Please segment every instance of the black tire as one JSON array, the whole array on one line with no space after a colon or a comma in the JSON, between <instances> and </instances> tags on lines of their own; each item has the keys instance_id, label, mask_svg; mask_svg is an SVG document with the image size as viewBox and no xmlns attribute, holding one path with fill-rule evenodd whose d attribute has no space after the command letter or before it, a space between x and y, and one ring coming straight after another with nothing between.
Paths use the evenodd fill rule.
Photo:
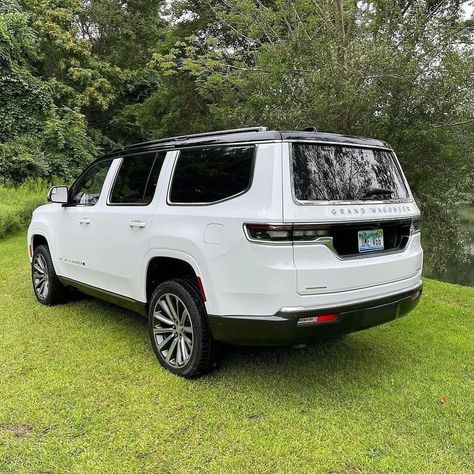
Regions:
<instances>
[{"instance_id":1,"label":"black tire","mask_svg":"<svg viewBox=\"0 0 474 474\"><path fill-rule=\"evenodd\" d=\"M34 249L32 260L31 271L33 290L36 298L39 303L49 306L64 302L66 293L66 289L59 280L56 274L49 249L47 245L40 245ZM44 286L41 285L41 281L45 282ZM43 271L43 273L40 272L40 267ZM44 274L44 278L40 277Z\"/></svg>"},{"instance_id":2,"label":"black tire","mask_svg":"<svg viewBox=\"0 0 474 474\"><path fill-rule=\"evenodd\" d=\"M153 294L148 308L148 324L151 341L156 356L162 366L171 373L189 379L198 377L213 370L217 365L219 348L217 342L213 340L208 323L207 314L196 285L188 280L177 279L167 281L158 285ZM171 310L167 304L171 303Z\"/></svg>"}]
</instances>

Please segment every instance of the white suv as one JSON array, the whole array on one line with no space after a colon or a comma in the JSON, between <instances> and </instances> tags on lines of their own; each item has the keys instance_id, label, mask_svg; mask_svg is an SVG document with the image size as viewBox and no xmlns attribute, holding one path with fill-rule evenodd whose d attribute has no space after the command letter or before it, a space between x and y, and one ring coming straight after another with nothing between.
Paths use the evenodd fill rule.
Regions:
<instances>
[{"instance_id":1,"label":"white suv","mask_svg":"<svg viewBox=\"0 0 474 474\"><path fill-rule=\"evenodd\" d=\"M93 162L69 189L59 185L49 191L50 203L35 210L28 234L29 255L32 262L32 280L37 301L49 305L63 300L69 286L147 315L152 345L161 364L170 371L185 377L195 377L215 367L218 343L273 345L302 343L320 336L347 333L384 323L405 314L417 304L421 291L422 252L418 221L420 214L393 150L387 143L371 139L323 133L314 130L281 132L259 127L169 138L128 146Z\"/></svg>"}]
</instances>

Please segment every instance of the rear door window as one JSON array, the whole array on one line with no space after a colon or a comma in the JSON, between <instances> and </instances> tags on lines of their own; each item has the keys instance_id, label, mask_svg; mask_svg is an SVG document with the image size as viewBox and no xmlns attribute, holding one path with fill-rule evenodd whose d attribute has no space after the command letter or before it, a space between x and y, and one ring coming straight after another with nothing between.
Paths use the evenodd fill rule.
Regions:
<instances>
[{"instance_id":1,"label":"rear door window","mask_svg":"<svg viewBox=\"0 0 474 474\"><path fill-rule=\"evenodd\" d=\"M125 205L147 205L151 203L156 189L158 179L165 156L164 152L157 153L155 152L128 156L124 157L114 183L109 201L110 204Z\"/></svg>"},{"instance_id":2,"label":"rear door window","mask_svg":"<svg viewBox=\"0 0 474 474\"><path fill-rule=\"evenodd\" d=\"M292 147L292 164L295 198L300 201L349 201L372 200L390 200L405 199L409 197L401 172L397 165L392 152L388 150L363 148L333 145L294 143Z\"/></svg>"},{"instance_id":3,"label":"rear door window","mask_svg":"<svg viewBox=\"0 0 474 474\"><path fill-rule=\"evenodd\" d=\"M201 204L212 203L236 196L246 191L250 186L252 178L255 146L231 146L227 147L200 148L185 150L181 150L175 168L169 198L171 203L180 203Z\"/></svg>"}]
</instances>

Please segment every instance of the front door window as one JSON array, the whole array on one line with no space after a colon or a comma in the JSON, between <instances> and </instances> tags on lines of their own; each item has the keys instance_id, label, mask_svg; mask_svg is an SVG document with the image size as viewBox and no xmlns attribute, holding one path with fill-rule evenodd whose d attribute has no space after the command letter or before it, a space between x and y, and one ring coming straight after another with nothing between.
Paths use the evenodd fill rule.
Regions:
<instances>
[{"instance_id":1,"label":"front door window","mask_svg":"<svg viewBox=\"0 0 474 474\"><path fill-rule=\"evenodd\" d=\"M110 159L100 161L86 171L71 188L70 197L70 204L78 206L94 206L98 200L112 160Z\"/></svg>"}]
</instances>

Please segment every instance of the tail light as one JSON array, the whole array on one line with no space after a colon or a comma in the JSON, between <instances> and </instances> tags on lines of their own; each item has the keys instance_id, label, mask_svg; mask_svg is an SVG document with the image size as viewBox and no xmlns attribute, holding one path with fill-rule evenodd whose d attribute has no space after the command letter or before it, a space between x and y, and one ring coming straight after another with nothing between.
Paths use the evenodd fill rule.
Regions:
<instances>
[{"instance_id":1,"label":"tail light","mask_svg":"<svg viewBox=\"0 0 474 474\"><path fill-rule=\"evenodd\" d=\"M245 224L245 228L249 239L252 240L266 242L290 242L292 234L292 225L282 225L260 224Z\"/></svg>"},{"instance_id":2,"label":"tail light","mask_svg":"<svg viewBox=\"0 0 474 474\"><path fill-rule=\"evenodd\" d=\"M330 230L327 226L321 225L302 225L294 224L293 227L293 241L312 241L316 240L321 237L326 237L330 235Z\"/></svg>"},{"instance_id":3,"label":"tail light","mask_svg":"<svg viewBox=\"0 0 474 474\"><path fill-rule=\"evenodd\" d=\"M314 241L321 237L326 237L330 235L330 230L328 226L314 224L245 224L244 226L248 239L260 242L277 242L286 243L306 241Z\"/></svg>"}]
</instances>

